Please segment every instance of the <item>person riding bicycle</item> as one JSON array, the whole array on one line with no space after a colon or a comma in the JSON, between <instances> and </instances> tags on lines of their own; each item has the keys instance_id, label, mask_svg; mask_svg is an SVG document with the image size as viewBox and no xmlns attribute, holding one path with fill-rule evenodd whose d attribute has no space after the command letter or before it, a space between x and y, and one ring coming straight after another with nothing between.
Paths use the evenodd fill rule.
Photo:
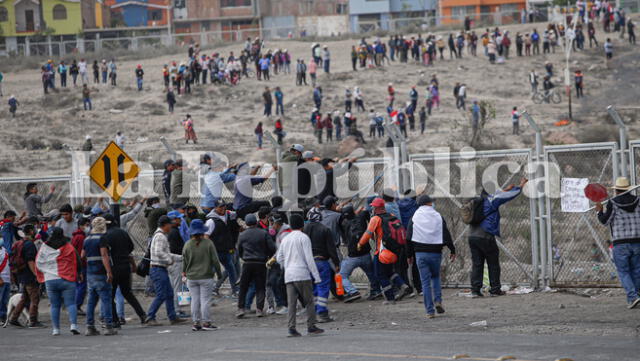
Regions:
<instances>
[{"instance_id":1,"label":"person riding bicycle","mask_svg":"<svg viewBox=\"0 0 640 361\"><path fill-rule=\"evenodd\" d=\"M545 100L548 104L551 90L552 89L556 86L551 82L551 80L549 76L546 76L544 77L543 86L545 96Z\"/></svg>"}]
</instances>

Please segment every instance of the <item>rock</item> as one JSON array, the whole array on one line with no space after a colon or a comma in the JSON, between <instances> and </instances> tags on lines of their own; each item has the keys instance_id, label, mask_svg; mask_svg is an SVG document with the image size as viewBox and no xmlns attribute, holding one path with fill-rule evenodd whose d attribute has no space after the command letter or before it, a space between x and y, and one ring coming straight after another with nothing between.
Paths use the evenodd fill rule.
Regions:
<instances>
[{"instance_id":1,"label":"rock","mask_svg":"<svg viewBox=\"0 0 640 361\"><path fill-rule=\"evenodd\" d=\"M516 357L511 355L504 355L506 356L501 356L495 360L499 361L516 360Z\"/></svg>"},{"instance_id":2,"label":"rock","mask_svg":"<svg viewBox=\"0 0 640 361\"><path fill-rule=\"evenodd\" d=\"M559 307L559 309L564 309L567 307L563 304L560 304Z\"/></svg>"},{"instance_id":3,"label":"rock","mask_svg":"<svg viewBox=\"0 0 640 361\"><path fill-rule=\"evenodd\" d=\"M451 359L455 360L460 359L468 358L471 357L467 354L455 354L457 355L453 355Z\"/></svg>"}]
</instances>

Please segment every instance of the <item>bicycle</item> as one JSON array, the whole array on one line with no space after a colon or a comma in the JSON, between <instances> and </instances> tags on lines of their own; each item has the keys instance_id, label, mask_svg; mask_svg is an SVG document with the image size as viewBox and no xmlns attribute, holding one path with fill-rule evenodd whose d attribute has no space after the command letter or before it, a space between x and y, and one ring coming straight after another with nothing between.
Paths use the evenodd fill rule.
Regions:
<instances>
[{"instance_id":1,"label":"bicycle","mask_svg":"<svg viewBox=\"0 0 640 361\"><path fill-rule=\"evenodd\" d=\"M535 104L550 103L558 104L562 101L560 93L556 92L554 87L548 91L548 93L545 91L540 92L540 91L536 92L532 97L532 99Z\"/></svg>"}]
</instances>

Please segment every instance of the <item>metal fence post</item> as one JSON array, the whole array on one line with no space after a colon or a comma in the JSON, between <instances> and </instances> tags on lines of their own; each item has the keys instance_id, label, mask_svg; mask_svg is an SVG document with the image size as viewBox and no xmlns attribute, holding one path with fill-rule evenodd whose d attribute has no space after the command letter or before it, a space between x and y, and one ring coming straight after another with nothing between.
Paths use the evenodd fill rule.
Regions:
<instances>
[{"instance_id":1,"label":"metal fence post","mask_svg":"<svg viewBox=\"0 0 640 361\"><path fill-rule=\"evenodd\" d=\"M548 252L549 244L547 240L547 225L546 227L547 215L545 209L545 202L547 183L545 178L546 174L543 164L544 154L541 129L526 110L523 113L529 124L534 130L536 134L536 147L535 151L536 169L536 180L545 179L544 182L545 189L540 190L539 184L535 183L535 195L537 199L537 216L538 230L537 235L539 239L532 242L537 244L533 249L539 253L541 269L542 287L548 287L550 277L549 273L551 264L547 256Z\"/></svg>"},{"instance_id":2,"label":"metal fence post","mask_svg":"<svg viewBox=\"0 0 640 361\"><path fill-rule=\"evenodd\" d=\"M607 111L616 123L619 129L619 156L617 160L620 162L620 175L625 177L629 177L629 168L628 155L627 128L619 114L612 105L607 106Z\"/></svg>"}]
</instances>

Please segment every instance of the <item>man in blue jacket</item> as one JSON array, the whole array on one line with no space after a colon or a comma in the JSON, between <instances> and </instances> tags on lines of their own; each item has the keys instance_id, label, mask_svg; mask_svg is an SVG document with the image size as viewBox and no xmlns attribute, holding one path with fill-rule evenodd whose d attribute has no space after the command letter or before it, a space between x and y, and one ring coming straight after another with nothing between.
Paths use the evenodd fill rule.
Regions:
<instances>
[{"instance_id":1,"label":"man in blue jacket","mask_svg":"<svg viewBox=\"0 0 640 361\"><path fill-rule=\"evenodd\" d=\"M503 190L490 195L483 189L481 196L483 199L484 218L480 224L471 224L469 232L469 243L472 261L471 282L472 298L483 297L481 291L483 280L483 273L485 261L486 261L488 268L490 284L490 296L500 296L505 294L501 289L499 255L499 249L496 241L496 237L500 237L500 206L516 198L521 193L522 189L528 180L524 177L520 182L519 186L510 185Z\"/></svg>"}]
</instances>

